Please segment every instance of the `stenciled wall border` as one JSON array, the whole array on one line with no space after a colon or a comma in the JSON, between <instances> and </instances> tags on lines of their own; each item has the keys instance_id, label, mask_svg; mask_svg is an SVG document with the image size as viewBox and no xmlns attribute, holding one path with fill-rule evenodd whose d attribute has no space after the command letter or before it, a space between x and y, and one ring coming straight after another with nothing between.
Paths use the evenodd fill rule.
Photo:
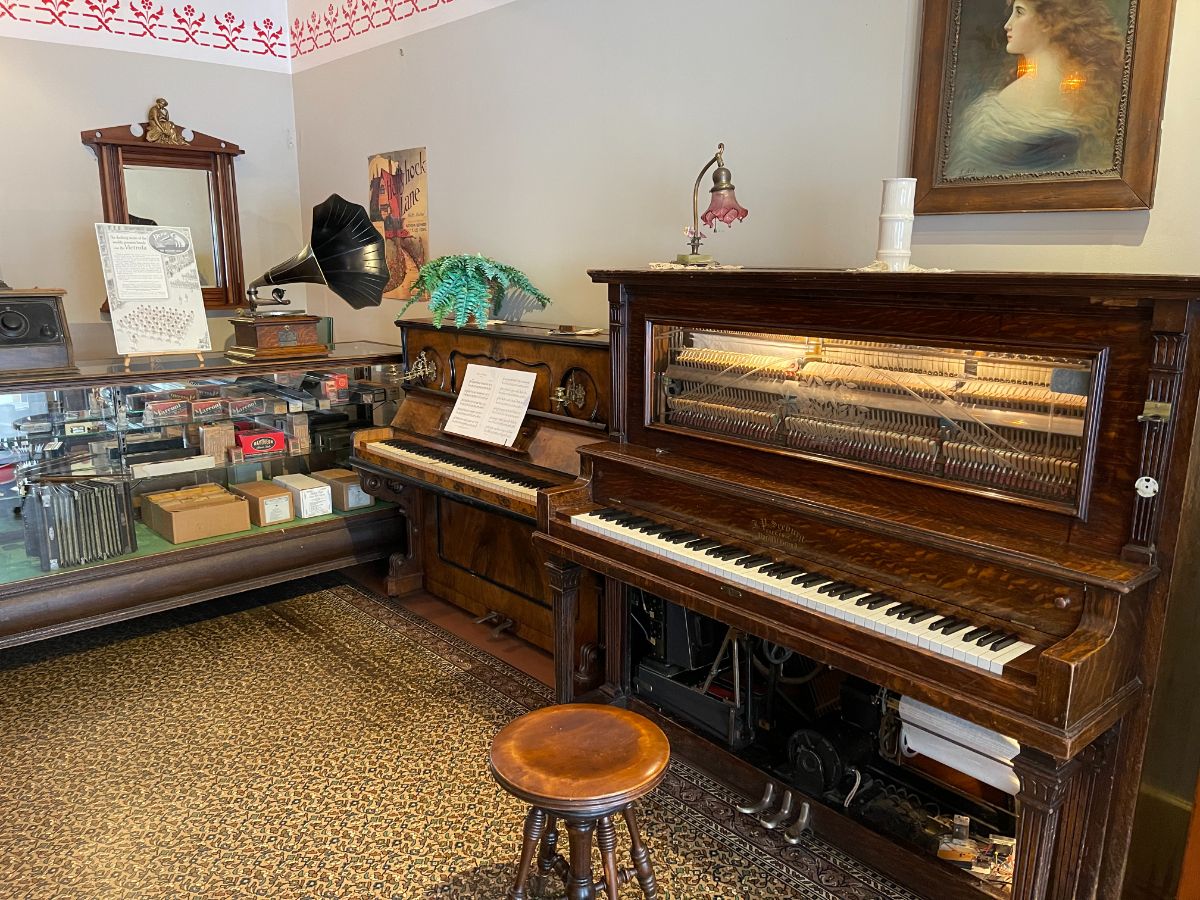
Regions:
<instances>
[{"instance_id":1,"label":"stenciled wall border","mask_svg":"<svg viewBox=\"0 0 1200 900\"><path fill-rule=\"evenodd\" d=\"M285 72L303 70L509 3L514 0L271 0L20 0L0 0L0 36L170 56Z\"/></svg>"},{"instance_id":2,"label":"stenciled wall border","mask_svg":"<svg viewBox=\"0 0 1200 900\"><path fill-rule=\"evenodd\" d=\"M214 3L193 0L175 5L163 0L0 0L0 36L22 38L180 57L288 72L291 53L284 0L267 3L257 0L218 0ZM266 7L276 7L275 15L262 15Z\"/></svg>"}]
</instances>

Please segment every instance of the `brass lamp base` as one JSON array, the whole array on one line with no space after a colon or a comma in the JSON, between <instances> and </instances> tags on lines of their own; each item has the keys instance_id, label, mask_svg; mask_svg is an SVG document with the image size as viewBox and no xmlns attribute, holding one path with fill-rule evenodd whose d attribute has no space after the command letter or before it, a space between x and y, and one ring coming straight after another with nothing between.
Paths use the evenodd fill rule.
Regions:
<instances>
[{"instance_id":1,"label":"brass lamp base","mask_svg":"<svg viewBox=\"0 0 1200 900\"><path fill-rule=\"evenodd\" d=\"M710 265L716 261L710 255L700 254L678 254L676 260L677 263L685 265Z\"/></svg>"},{"instance_id":2,"label":"brass lamp base","mask_svg":"<svg viewBox=\"0 0 1200 900\"><path fill-rule=\"evenodd\" d=\"M313 315L293 314L287 315L242 316L229 319L234 326L235 345L226 351L225 355L231 359L243 361L278 360L325 357L329 355L329 347L318 341L317 327L320 317Z\"/></svg>"}]
</instances>

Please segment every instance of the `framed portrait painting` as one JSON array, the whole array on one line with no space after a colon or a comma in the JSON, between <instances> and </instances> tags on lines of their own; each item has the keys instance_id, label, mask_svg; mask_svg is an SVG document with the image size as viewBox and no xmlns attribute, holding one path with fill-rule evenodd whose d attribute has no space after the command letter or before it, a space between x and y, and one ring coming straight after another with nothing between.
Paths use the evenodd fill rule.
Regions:
<instances>
[{"instance_id":1,"label":"framed portrait painting","mask_svg":"<svg viewBox=\"0 0 1200 900\"><path fill-rule=\"evenodd\" d=\"M1174 0L925 0L912 162L917 182L916 214L1044 210L1149 209L1152 202Z\"/></svg>"}]
</instances>

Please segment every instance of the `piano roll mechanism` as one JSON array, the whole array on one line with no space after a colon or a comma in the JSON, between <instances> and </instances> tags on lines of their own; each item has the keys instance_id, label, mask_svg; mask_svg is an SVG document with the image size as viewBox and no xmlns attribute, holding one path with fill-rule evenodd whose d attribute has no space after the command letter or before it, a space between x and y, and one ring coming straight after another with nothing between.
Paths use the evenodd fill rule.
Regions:
<instances>
[{"instance_id":1,"label":"piano roll mechanism","mask_svg":"<svg viewBox=\"0 0 1200 900\"><path fill-rule=\"evenodd\" d=\"M1192 332L1200 307L1200 279L1148 276L691 270L591 272L608 289L612 354L610 439L578 444L579 476L536 487L538 546L555 612L557 696L564 703L582 696L661 711L733 752L718 768L749 797L742 810L797 843L809 826L927 897L1116 898L1128 843L1168 599L1191 591L1174 561L1196 532L1196 516L1183 506L1200 373ZM588 572L603 578L596 646L602 653L602 682L595 692L580 691L580 630L596 602ZM987 843L994 866L981 874L973 850ZM931 804L945 814L946 835L931 832Z\"/></svg>"}]
</instances>

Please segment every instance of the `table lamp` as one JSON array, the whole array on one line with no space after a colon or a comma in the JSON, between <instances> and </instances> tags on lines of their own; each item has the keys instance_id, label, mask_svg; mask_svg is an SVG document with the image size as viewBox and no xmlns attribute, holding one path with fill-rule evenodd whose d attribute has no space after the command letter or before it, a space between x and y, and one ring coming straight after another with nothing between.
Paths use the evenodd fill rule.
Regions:
<instances>
[{"instance_id":1,"label":"table lamp","mask_svg":"<svg viewBox=\"0 0 1200 900\"><path fill-rule=\"evenodd\" d=\"M717 221L730 225L735 221L744 219L749 212L737 202L730 171L724 164L723 158L724 144L719 142L716 153L701 170L695 182L693 192L693 223L685 232L689 238L691 253L677 255L677 263L688 265L714 265L715 261L710 255L700 254L699 250L703 237L699 229L701 221L708 226L714 228ZM713 186L710 190L711 196L709 207L701 217L698 207L698 195L701 179L715 163L717 167L713 174Z\"/></svg>"}]
</instances>

